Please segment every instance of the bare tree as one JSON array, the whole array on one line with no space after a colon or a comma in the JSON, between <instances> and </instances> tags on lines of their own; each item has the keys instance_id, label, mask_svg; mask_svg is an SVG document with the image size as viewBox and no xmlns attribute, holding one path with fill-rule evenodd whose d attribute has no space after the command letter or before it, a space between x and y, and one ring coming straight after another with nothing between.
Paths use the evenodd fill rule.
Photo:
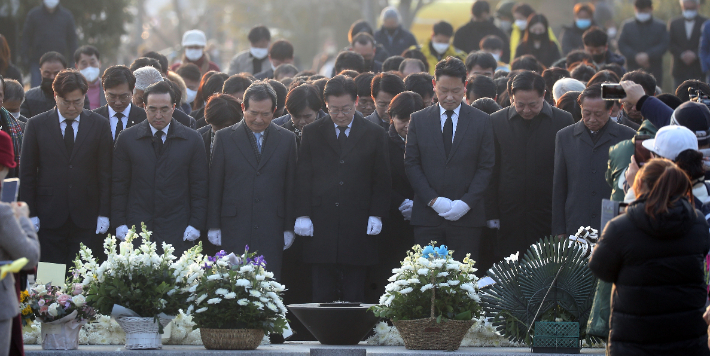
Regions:
<instances>
[{"instance_id":1,"label":"bare tree","mask_svg":"<svg viewBox=\"0 0 710 356\"><path fill-rule=\"evenodd\" d=\"M400 0L398 7L398 9L402 18L402 26L407 29L409 29L417 13L425 6L435 2L437 0Z\"/></svg>"}]
</instances>

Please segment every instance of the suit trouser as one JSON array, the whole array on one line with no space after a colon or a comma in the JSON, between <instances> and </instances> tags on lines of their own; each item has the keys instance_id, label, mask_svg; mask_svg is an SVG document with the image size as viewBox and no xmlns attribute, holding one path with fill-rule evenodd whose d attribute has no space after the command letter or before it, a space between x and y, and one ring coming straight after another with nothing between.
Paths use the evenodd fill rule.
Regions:
<instances>
[{"instance_id":1,"label":"suit trouser","mask_svg":"<svg viewBox=\"0 0 710 356\"><path fill-rule=\"evenodd\" d=\"M365 284L367 272L367 266L361 266L337 264L313 264L312 269L313 297L313 301L317 303L326 303L336 301L365 302Z\"/></svg>"},{"instance_id":2,"label":"suit trouser","mask_svg":"<svg viewBox=\"0 0 710 356\"><path fill-rule=\"evenodd\" d=\"M11 338L12 324L12 319L8 319L4 320L0 320L0 356L6 356L9 354Z\"/></svg>"},{"instance_id":3,"label":"suit trouser","mask_svg":"<svg viewBox=\"0 0 710 356\"><path fill-rule=\"evenodd\" d=\"M468 227L452 225L449 221L447 221L438 226L414 226L414 234L415 242L423 247L427 245L432 241L436 241L437 245L447 245L448 249L454 251L453 258L461 262L469 252L471 254L470 258L477 262L479 256L480 244L483 228L479 227Z\"/></svg>"},{"instance_id":4,"label":"suit trouser","mask_svg":"<svg viewBox=\"0 0 710 356\"><path fill-rule=\"evenodd\" d=\"M41 251L41 261L45 262L61 264L66 264L68 272L80 249L80 243L82 243L92 250L93 256L100 259L103 254L103 235L97 235L95 229L87 229L79 228L69 217L66 222L60 227L56 228L44 228L40 219L40 228L38 235Z\"/></svg>"}]
</instances>

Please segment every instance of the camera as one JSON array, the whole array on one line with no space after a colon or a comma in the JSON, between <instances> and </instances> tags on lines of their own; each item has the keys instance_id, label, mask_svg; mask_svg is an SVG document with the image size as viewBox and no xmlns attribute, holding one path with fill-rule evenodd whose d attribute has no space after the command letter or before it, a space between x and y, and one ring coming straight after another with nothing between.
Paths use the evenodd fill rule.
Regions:
<instances>
[{"instance_id":1,"label":"camera","mask_svg":"<svg viewBox=\"0 0 710 356\"><path fill-rule=\"evenodd\" d=\"M701 103L709 107L710 107L710 97L708 93L706 93L699 89L695 88L691 86L691 87L688 88L689 98L691 102L696 102Z\"/></svg>"},{"instance_id":2,"label":"camera","mask_svg":"<svg viewBox=\"0 0 710 356\"><path fill-rule=\"evenodd\" d=\"M620 100L626 98L626 93L622 86L619 84L606 83L601 85L602 93L601 97L605 100Z\"/></svg>"}]
</instances>

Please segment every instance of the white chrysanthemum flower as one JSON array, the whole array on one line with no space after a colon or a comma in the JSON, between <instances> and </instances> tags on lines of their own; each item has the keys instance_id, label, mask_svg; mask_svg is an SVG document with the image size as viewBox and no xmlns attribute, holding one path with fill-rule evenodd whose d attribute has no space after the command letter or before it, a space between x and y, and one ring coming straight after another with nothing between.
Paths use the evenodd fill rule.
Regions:
<instances>
[{"instance_id":1,"label":"white chrysanthemum flower","mask_svg":"<svg viewBox=\"0 0 710 356\"><path fill-rule=\"evenodd\" d=\"M246 273L251 272L255 269L254 268L251 264L243 266L240 269L240 273Z\"/></svg>"},{"instance_id":2,"label":"white chrysanthemum flower","mask_svg":"<svg viewBox=\"0 0 710 356\"><path fill-rule=\"evenodd\" d=\"M224 295L225 300L226 299L232 299L236 298L236 293L234 292L230 292Z\"/></svg>"},{"instance_id":3,"label":"white chrysanthemum flower","mask_svg":"<svg viewBox=\"0 0 710 356\"><path fill-rule=\"evenodd\" d=\"M207 307L203 307L203 308L198 309L194 312L197 313L201 313L208 310L208 308Z\"/></svg>"},{"instance_id":4,"label":"white chrysanthemum flower","mask_svg":"<svg viewBox=\"0 0 710 356\"><path fill-rule=\"evenodd\" d=\"M415 278L412 278L407 280L407 282L410 284L418 284L420 283L419 279Z\"/></svg>"},{"instance_id":5,"label":"white chrysanthemum flower","mask_svg":"<svg viewBox=\"0 0 710 356\"><path fill-rule=\"evenodd\" d=\"M441 272L437 274L437 277L446 277L450 274L447 272Z\"/></svg>"},{"instance_id":6,"label":"white chrysanthemum flower","mask_svg":"<svg viewBox=\"0 0 710 356\"><path fill-rule=\"evenodd\" d=\"M206 278L211 281L217 280L221 280L222 278L222 277L218 272L217 274L211 275L208 277Z\"/></svg>"},{"instance_id":7,"label":"white chrysanthemum flower","mask_svg":"<svg viewBox=\"0 0 710 356\"><path fill-rule=\"evenodd\" d=\"M252 303L256 306L257 306L257 309L262 310L263 310L264 306L262 302L257 301Z\"/></svg>"},{"instance_id":8,"label":"white chrysanthemum flower","mask_svg":"<svg viewBox=\"0 0 710 356\"><path fill-rule=\"evenodd\" d=\"M458 280L450 280L449 282L448 280L448 285L451 286L455 286L459 284L461 282Z\"/></svg>"},{"instance_id":9,"label":"white chrysanthemum flower","mask_svg":"<svg viewBox=\"0 0 710 356\"><path fill-rule=\"evenodd\" d=\"M208 297L207 294L201 294L203 295L199 296L195 302L196 305L198 305Z\"/></svg>"},{"instance_id":10,"label":"white chrysanthemum flower","mask_svg":"<svg viewBox=\"0 0 710 356\"><path fill-rule=\"evenodd\" d=\"M260 274L255 277L255 278L257 281L261 281L265 280L266 276L262 274Z\"/></svg>"},{"instance_id":11,"label":"white chrysanthemum flower","mask_svg":"<svg viewBox=\"0 0 710 356\"><path fill-rule=\"evenodd\" d=\"M246 299L245 298L238 300L237 303L242 306L245 306L249 304L249 301Z\"/></svg>"},{"instance_id":12,"label":"white chrysanthemum flower","mask_svg":"<svg viewBox=\"0 0 710 356\"><path fill-rule=\"evenodd\" d=\"M400 292L401 294L405 294L409 293L413 291L413 288L412 287L408 287L406 288L401 290Z\"/></svg>"},{"instance_id":13,"label":"white chrysanthemum flower","mask_svg":"<svg viewBox=\"0 0 710 356\"><path fill-rule=\"evenodd\" d=\"M228 290L223 288L220 288L215 291L216 296L217 295L225 295L230 292Z\"/></svg>"},{"instance_id":14,"label":"white chrysanthemum flower","mask_svg":"<svg viewBox=\"0 0 710 356\"><path fill-rule=\"evenodd\" d=\"M236 285L242 287L250 286L251 284L251 282L249 280L245 279L239 279L236 281Z\"/></svg>"},{"instance_id":15,"label":"white chrysanthemum flower","mask_svg":"<svg viewBox=\"0 0 710 356\"><path fill-rule=\"evenodd\" d=\"M208 304L217 304L221 302L223 300L220 298L212 298L207 301Z\"/></svg>"},{"instance_id":16,"label":"white chrysanthemum flower","mask_svg":"<svg viewBox=\"0 0 710 356\"><path fill-rule=\"evenodd\" d=\"M253 290L249 290L251 291L249 292L251 296L256 297L261 297L261 292L260 292L256 290L252 289Z\"/></svg>"},{"instance_id":17,"label":"white chrysanthemum flower","mask_svg":"<svg viewBox=\"0 0 710 356\"><path fill-rule=\"evenodd\" d=\"M270 302L269 301L266 305L268 309L269 309L275 312L279 312L279 311L277 307L274 303Z\"/></svg>"},{"instance_id":18,"label":"white chrysanthemum flower","mask_svg":"<svg viewBox=\"0 0 710 356\"><path fill-rule=\"evenodd\" d=\"M420 275L425 276L429 273L429 269L425 268L422 268L417 271L417 273Z\"/></svg>"},{"instance_id":19,"label":"white chrysanthemum flower","mask_svg":"<svg viewBox=\"0 0 710 356\"><path fill-rule=\"evenodd\" d=\"M427 291L428 290L433 288L434 287L433 284L429 283L430 284L427 284L422 287L421 287L420 291L423 292Z\"/></svg>"}]
</instances>

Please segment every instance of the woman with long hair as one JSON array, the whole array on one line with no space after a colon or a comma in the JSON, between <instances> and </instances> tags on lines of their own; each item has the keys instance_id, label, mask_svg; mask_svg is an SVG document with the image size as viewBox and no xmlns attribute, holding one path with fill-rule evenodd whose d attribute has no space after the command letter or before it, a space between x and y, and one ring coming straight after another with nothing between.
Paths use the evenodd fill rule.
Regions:
<instances>
[{"instance_id":1,"label":"woman with long hair","mask_svg":"<svg viewBox=\"0 0 710 356\"><path fill-rule=\"evenodd\" d=\"M554 62L561 58L559 50L556 44L550 39L549 30L549 24L547 18L541 14L531 14L528 18L526 27L522 42L518 45L515 56L516 58L527 54L534 55L536 59L546 67L551 67Z\"/></svg>"},{"instance_id":2,"label":"woman with long hair","mask_svg":"<svg viewBox=\"0 0 710 356\"><path fill-rule=\"evenodd\" d=\"M0 73L4 78L13 79L17 80L21 85L23 83L21 74L18 68L12 64L11 57L12 59L11 52L6 37L0 34Z\"/></svg>"}]
</instances>

